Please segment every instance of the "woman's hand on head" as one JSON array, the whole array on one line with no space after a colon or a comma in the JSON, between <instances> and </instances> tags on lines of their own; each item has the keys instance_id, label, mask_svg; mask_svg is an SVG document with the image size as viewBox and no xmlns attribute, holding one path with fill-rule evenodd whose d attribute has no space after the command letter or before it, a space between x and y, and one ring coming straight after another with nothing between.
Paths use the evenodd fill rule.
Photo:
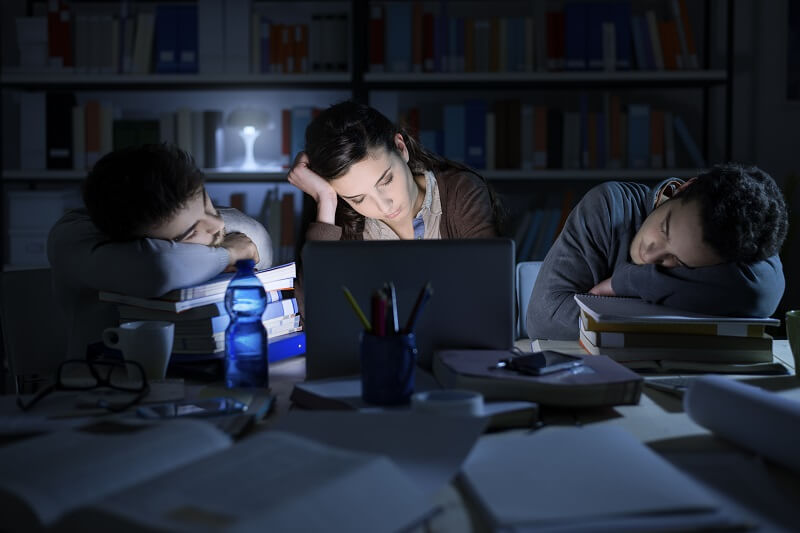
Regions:
<instances>
[{"instance_id":1,"label":"woman's hand on head","mask_svg":"<svg viewBox=\"0 0 800 533\"><path fill-rule=\"evenodd\" d=\"M289 183L290 183L309 195L318 203L327 196L337 196L329 182L308 168L308 158L305 152L299 152L287 176Z\"/></svg>"},{"instance_id":2,"label":"woman's hand on head","mask_svg":"<svg viewBox=\"0 0 800 533\"><path fill-rule=\"evenodd\" d=\"M335 191L328 181L317 174L308 168L308 158L305 152L300 152L296 157L294 162L286 177L290 183L313 198L317 204L318 208L318 221L330 224L334 224L335 213L337 202L337 196Z\"/></svg>"}]
</instances>

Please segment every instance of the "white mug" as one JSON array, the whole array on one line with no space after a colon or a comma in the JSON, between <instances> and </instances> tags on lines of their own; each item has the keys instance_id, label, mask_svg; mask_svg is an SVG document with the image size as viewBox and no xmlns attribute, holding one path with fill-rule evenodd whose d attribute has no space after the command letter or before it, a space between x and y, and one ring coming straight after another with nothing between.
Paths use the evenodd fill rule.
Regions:
<instances>
[{"instance_id":1,"label":"white mug","mask_svg":"<svg viewBox=\"0 0 800 533\"><path fill-rule=\"evenodd\" d=\"M118 327L106 328L103 332L102 337L103 343L107 346L121 351L125 360L136 361L143 367L146 377L151 380L164 378L172 349L174 336L174 323L165 321L135 321L122 324Z\"/></svg>"}]
</instances>

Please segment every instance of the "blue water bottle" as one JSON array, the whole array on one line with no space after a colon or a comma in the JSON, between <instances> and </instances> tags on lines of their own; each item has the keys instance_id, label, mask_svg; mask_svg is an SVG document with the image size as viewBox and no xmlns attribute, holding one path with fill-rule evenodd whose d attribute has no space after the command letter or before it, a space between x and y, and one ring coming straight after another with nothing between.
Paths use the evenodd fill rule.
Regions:
<instances>
[{"instance_id":1,"label":"blue water bottle","mask_svg":"<svg viewBox=\"0 0 800 533\"><path fill-rule=\"evenodd\" d=\"M266 293L261 282L254 274L254 262L251 258L236 262L237 271L227 287L225 298L225 305L230 318L225 337L226 344L226 387L268 387L268 337L262 319L267 303Z\"/></svg>"}]
</instances>

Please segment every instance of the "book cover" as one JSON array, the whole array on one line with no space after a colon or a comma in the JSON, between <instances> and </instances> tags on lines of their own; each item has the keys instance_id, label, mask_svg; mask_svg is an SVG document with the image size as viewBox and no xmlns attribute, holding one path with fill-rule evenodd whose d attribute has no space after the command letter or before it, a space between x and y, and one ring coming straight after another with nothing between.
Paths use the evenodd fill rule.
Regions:
<instances>
[{"instance_id":1,"label":"book cover","mask_svg":"<svg viewBox=\"0 0 800 533\"><path fill-rule=\"evenodd\" d=\"M664 360L691 361L705 363L729 363L742 364L771 362L773 358L771 350L738 348L738 349L707 347L703 348L659 347L599 347L591 342L587 334L581 328L579 340L583 348L590 354L607 356L619 362L635 361Z\"/></svg>"},{"instance_id":2,"label":"book cover","mask_svg":"<svg viewBox=\"0 0 800 533\"><path fill-rule=\"evenodd\" d=\"M198 10L196 5L180 5L176 6L177 36L177 45L176 62L177 72L186 73L198 73Z\"/></svg>"},{"instance_id":3,"label":"book cover","mask_svg":"<svg viewBox=\"0 0 800 533\"><path fill-rule=\"evenodd\" d=\"M691 135L686 125L681 116L675 114L673 117L673 124L675 132L692 160L692 164L697 168L706 168L705 160L701 152L694 139Z\"/></svg>"},{"instance_id":4,"label":"book cover","mask_svg":"<svg viewBox=\"0 0 800 533\"><path fill-rule=\"evenodd\" d=\"M385 8L385 23L392 28L392 34L395 38L385 39L385 57L387 71L397 73L410 72L412 64L412 5L408 3L386 3Z\"/></svg>"},{"instance_id":5,"label":"book cover","mask_svg":"<svg viewBox=\"0 0 800 533\"><path fill-rule=\"evenodd\" d=\"M780 321L773 318L739 317L708 315L675 309L656 304L646 302L638 298L598 296L589 294L575 294L574 298L582 312L590 319L586 329L598 330L593 327L587 327L596 324L637 325L653 326L653 331L663 331L664 326L673 325L687 326L696 328L698 334L746 336L763 336L763 326L778 326ZM754 326L762 329L757 335L753 335L754 331L749 328Z\"/></svg>"},{"instance_id":6,"label":"book cover","mask_svg":"<svg viewBox=\"0 0 800 533\"><path fill-rule=\"evenodd\" d=\"M461 388L481 392L486 400L528 400L544 405L568 407L591 407L629 404L634 405L638 403L642 388L642 377L607 357L601 356L583 356L583 366L570 370L537 376L523 375L511 370L490 368L498 362L511 356L511 352L499 350L443 350L435 352L433 364L433 374L444 388Z\"/></svg>"},{"instance_id":7,"label":"book cover","mask_svg":"<svg viewBox=\"0 0 800 533\"><path fill-rule=\"evenodd\" d=\"M198 71L203 74L215 74L223 72L224 54L224 13L223 0L197 0L197 33L203 37L197 41L197 51Z\"/></svg>"},{"instance_id":8,"label":"book cover","mask_svg":"<svg viewBox=\"0 0 800 533\"><path fill-rule=\"evenodd\" d=\"M48 169L71 169L73 165L73 140L72 109L76 102L73 93L59 92L48 92L46 98L46 121L45 125L46 135L46 165Z\"/></svg>"},{"instance_id":9,"label":"book cover","mask_svg":"<svg viewBox=\"0 0 800 533\"><path fill-rule=\"evenodd\" d=\"M465 108L464 104L448 104L444 106L443 116L444 138L444 151L443 155L447 158L459 162L465 162L466 131L465 114Z\"/></svg>"},{"instance_id":10,"label":"book cover","mask_svg":"<svg viewBox=\"0 0 800 533\"><path fill-rule=\"evenodd\" d=\"M772 353L773 339L770 335L765 334L759 337L726 336L720 335L682 335L671 333L649 332L634 332L596 331L583 329L584 335L589 342L600 348L669 348L692 349L726 349L735 350L740 349Z\"/></svg>"},{"instance_id":11,"label":"book cover","mask_svg":"<svg viewBox=\"0 0 800 533\"><path fill-rule=\"evenodd\" d=\"M290 146L289 161L292 162L299 152L305 150L305 134L306 128L310 123L312 119L313 109L311 106L297 106L290 109Z\"/></svg>"},{"instance_id":12,"label":"book cover","mask_svg":"<svg viewBox=\"0 0 800 533\"><path fill-rule=\"evenodd\" d=\"M589 22L587 13L589 6L585 4L574 3L570 3L564 6L565 34L565 66L567 70L583 70L587 68L587 38Z\"/></svg>"},{"instance_id":13,"label":"book cover","mask_svg":"<svg viewBox=\"0 0 800 533\"><path fill-rule=\"evenodd\" d=\"M628 125L627 129L628 137L628 164L629 168L648 168L650 164L650 106L646 104L630 104L628 107Z\"/></svg>"},{"instance_id":14,"label":"book cover","mask_svg":"<svg viewBox=\"0 0 800 533\"><path fill-rule=\"evenodd\" d=\"M154 69L156 73L172 73L177 72L178 68L177 52L178 48L178 17L179 15L177 7L172 5L161 4L156 6L155 21L155 33L154 37L155 41L155 67Z\"/></svg>"},{"instance_id":15,"label":"book cover","mask_svg":"<svg viewBox=\"0 0 800 533\"><path fill-rule=\"evenodd\" d=\"M615 45L616 59L616 70L629 70L633 68L631 48L632 44L631 29L631 2L618 2L609 4L610 14L611 19L614 25L614 34L616 41Z\"/></svg>"},{"instance_id":16,"label":"book cover","mask_svg":"<svg viewBox=\"0 0 800 533\"><path fill-rule=\"evenodd\" d=\"M465 102L465 123L470 125L465 130L464 134L465 138L465 163L469 166L476 169L482 169L486 168L486 152L485 148L486 138L486 122L487 104L485 100L473 99ZM447 136L450 135L448 131Z\"/></svg>"},{"instance_id":17,"label":"book cover","mask_svg":"<svg viewBox=\"0 0 800 533\"><path fill-rule=\"evenodd\" d=\"M230 280L236 274L232 272L225 272L201 284L171 291L162 296L161 299L173 301L178 301L224 293ZM255 272L255 275L265 284L278 281L282 281L296 277L296 266L294 262L291 262Z\"/></svg>"}]
</instances>

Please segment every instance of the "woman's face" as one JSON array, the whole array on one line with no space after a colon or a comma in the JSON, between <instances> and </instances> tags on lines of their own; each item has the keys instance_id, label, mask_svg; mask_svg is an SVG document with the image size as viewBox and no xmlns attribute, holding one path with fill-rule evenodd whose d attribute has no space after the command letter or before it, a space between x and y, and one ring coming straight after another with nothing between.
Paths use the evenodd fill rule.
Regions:
<instances>
[{"instance_id":1,"label":"woman's face","mask_svg":"<svg viewBox=\"0 0 800 533\"><path fill-rule=\"evenodd\" d=\"M407 149L398 133L395 140L399 153L381 148L370 152L366 158L352 165L346 173L330 182L336 193L360 214L366 217L380 220L392 226L399 222L412 219L415 214L413 209L417 207L418 188L410 169L407 164L409 157Z\"/></svg>"}]
</instances>

